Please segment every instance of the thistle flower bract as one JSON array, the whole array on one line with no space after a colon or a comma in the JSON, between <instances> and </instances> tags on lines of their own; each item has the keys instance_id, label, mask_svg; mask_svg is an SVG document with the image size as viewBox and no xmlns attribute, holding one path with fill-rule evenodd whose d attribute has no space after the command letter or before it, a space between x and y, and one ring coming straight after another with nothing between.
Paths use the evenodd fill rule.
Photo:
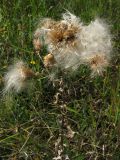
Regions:
<instances>
[{"instance_id":1,"label":"thistle flower bract","mask_svg":"<svg viewBox=\"0 0 120 160\"><path fill-rule=\"evenodd\" d=\"M39 39L40 38L35 38L37 39L33 39L33 44L36 51L40 51L40 50L42 46L41 47L41 43Z\"/></svg>"},{"instance_id":2,"label":"thistle flower bract","mask_svg":"<svg viewBox=\"0 0 120 160\"><path fill-rule=\"evenodd\" d=\"M42 33L40 29L39 28L34 32L33 39L33 44L35 51L39 52L41 49L43 44L42 41Z\"/></svg>"},{"instance_id":3,"label":"thistle flower bract","mask_svg":"<svg viewBox=\"0 0 120 160\"><path fill-rule=\"evenodd\" d=\"M4 78L5 82L5 86L4 93L8 92L12 90L15 90L17 92L21 91L22 89L26 88L27 84L26 80L28 80L28 79L33 77L37 75L31 70L32 69L27 68L25 64L21 61L18 61L17 63L10 67L10 68L6 74Z\"/></svg>"},{"instance_id":4,"label":"thistle flower bract","mask_svg":"<svg viewBox=\"0 0 120 160\"><path fill-rule=\"evenodd\" d=\"M49 54L44 57L44 66L47 67L51 67L55 64L55 60L53 55L49 53Z\"/></svg>"}]
</instances>

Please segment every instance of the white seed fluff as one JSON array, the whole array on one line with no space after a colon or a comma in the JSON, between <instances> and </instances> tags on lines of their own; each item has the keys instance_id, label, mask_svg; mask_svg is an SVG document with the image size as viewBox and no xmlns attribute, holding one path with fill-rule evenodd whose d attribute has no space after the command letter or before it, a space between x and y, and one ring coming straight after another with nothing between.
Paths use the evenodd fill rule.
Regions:
<instances>
[{"instance_id":1,"label":"white seed fluff","mask_svg":"<svg viewBox=\"0 0 120 160\"><path fill-rule=\"evenodd\" d=\"M26 65L21 61L18 61L17 63L10 67L4 78L5 82L5 88L3 92L5 93L10 91L15 90L17 92L18 92L24 88L25 86L25 79L26 77L23 71L23 67Z\"/></svg>"},{"instance_id":2,"label":"white seed fluff","mask_svg":"<svg viewBox=\"0 0 120 160\"><path fill-rule=\"evenodd\" d=\"M107 58L108 57L110 56L111 48L112 50L111 40L111 36L109 32L109 28L103 21L99 19L95 19L95 21L92 21L88 26L84 26L80 34L80 37L79 37L81 41L82 49L83 47L82 55L81 55L83 59L90 59L88 58L97 54L105 54Z\"/></svg>"}]
</instances>

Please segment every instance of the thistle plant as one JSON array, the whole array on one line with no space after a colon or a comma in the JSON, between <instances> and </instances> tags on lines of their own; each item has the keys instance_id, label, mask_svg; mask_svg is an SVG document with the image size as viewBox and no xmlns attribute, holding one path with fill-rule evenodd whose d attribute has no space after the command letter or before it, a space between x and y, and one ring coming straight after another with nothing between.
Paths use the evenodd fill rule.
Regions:
<instances>
[{"instance_id":1,"label":"thistle plant","mask_svg":"<svg viewBox=\"0 0 120 160\"><path fill-rule=\"evenodd\" d=\"M62 160L66 157L66 160L69 159L67 155L65 157L64 148L64 138L73 139L75 132L71 128L68 121L67 116L66 107L66 103L63 97L64 93L64 82L62 78L64 75L61 74L60 77L56 78L56 70L60 69L62 73L66 72L69 76L69 72L75 72L79 69L82 64L86 65L90 67L92 76L96 76L97 74L101 75L110 62L111 58L112 47L110 30L108 25L101 19L97 18L88 25L83 24L79 18L67 11L67 12L62 15L62 19L57 21L49 18L45 18L41 19L34 33L33 38L33 42L34 48L37 54L42 61L47 75L52 81L55 86L58 86L55 95L54 94L55 100L54 105L57 107L61 116L59 134L58 138L59 142L58 144L56 140L57 152L55 148L55 155L54 160ZM5 80L5 86L4 93L8 92L12 90L18 92L24 89L28 86L28 80L39 75L33 71L26 66L23 61L19 61L11 67L6 74L4 78ZM48 54L42 57L42 48L47 45ZM57 80L60 85L56 85L56 80ZM65 134L64 128L68 131ZM61 98L60 100L59 95Z\"/></svg>"}]
</instances>

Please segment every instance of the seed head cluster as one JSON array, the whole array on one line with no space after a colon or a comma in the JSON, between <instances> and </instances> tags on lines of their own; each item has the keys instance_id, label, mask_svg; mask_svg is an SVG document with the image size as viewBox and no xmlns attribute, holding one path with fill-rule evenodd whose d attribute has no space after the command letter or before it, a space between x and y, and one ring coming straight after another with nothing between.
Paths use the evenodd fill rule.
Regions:
<instances>
[{"instance_id":1,"label":"seed head cluster","mask_svg":"<svg viewBox=\"0 0 120 160\"><path fill-rule=\"evenodd\" d=\"M47 45L48 52L51 53L54 58L57 66L61 67L63 69L76 70L82 64L89 65L92 71L92 74L96 73L101 74L108 65L111 58L112 45L111 42L111 35L109 30L109 26L102 20L98 18L97 18L93 21L91 21L89 25L84 25L79 18L69 12L67 12L62 15L62 19L58 21L53 20L48 18L41 20L39 25L34 34L35 35L37 34L39 38L44 36L44 44ZM51 67L52 65L52 60L51 62ZM39 35L38 33L39 30Z\"/></svg>"}]
</instances>

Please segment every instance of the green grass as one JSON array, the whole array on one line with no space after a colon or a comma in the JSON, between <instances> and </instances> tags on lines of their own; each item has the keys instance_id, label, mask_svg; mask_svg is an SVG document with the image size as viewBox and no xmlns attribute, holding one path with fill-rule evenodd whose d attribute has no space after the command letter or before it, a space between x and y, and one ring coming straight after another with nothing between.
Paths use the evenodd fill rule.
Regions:
<instances>
[{"instance_id":1,"label":"green grass","mask_svg":"<svg viewBox=\"0 0 120 160\"><path fill-rule=\"evenodd\" d=\"M3 89L3 82L2 78L7 69L8 65L12 63L17 59L22 59L27 62L32 69L39 72L43 69L38 58L33 49L32 38L37 23L41 17L51 17L57 19L59 19L61 15L66 9L80 17L87 24L97 16L98 16L106 20L111 26L111 31L113 35L113 58L110 66L105 73L103 77L90 78L89 70L85 66L81 66L78 72L68 76L64 75L63 79L64 83L63 87L64 91L59 99L60 104L66 104L65 113L61 113L60 107L54 104L54 96L58 91L59 85L55 87L52 84L46 77L41 77L35 81L33 81L33 86L31 90L17 94L11 94L4 97L1 96L0 105L0 159L10 159L15 160L19 159L38 160L51 160L55 155L55 143L58 139L61 128L59 121L60 116L63 115L67 122L76 133L73 139L71 140L63 136L63 142L66 146L64 152L69 155L71 160L95 160L93 159L102 160L120 160L120 58L119 54L120 50L120 45L119 41L120 35L120 4L119 0L59 0L11 0L13 1L2 0L0 3L0 88ZM34 65L30 64L33 59L36 63ZM62 128L62 132L66 133L66 128ZM45 52L41 54L46 54Z\"/></svg>"}]
</instances>

